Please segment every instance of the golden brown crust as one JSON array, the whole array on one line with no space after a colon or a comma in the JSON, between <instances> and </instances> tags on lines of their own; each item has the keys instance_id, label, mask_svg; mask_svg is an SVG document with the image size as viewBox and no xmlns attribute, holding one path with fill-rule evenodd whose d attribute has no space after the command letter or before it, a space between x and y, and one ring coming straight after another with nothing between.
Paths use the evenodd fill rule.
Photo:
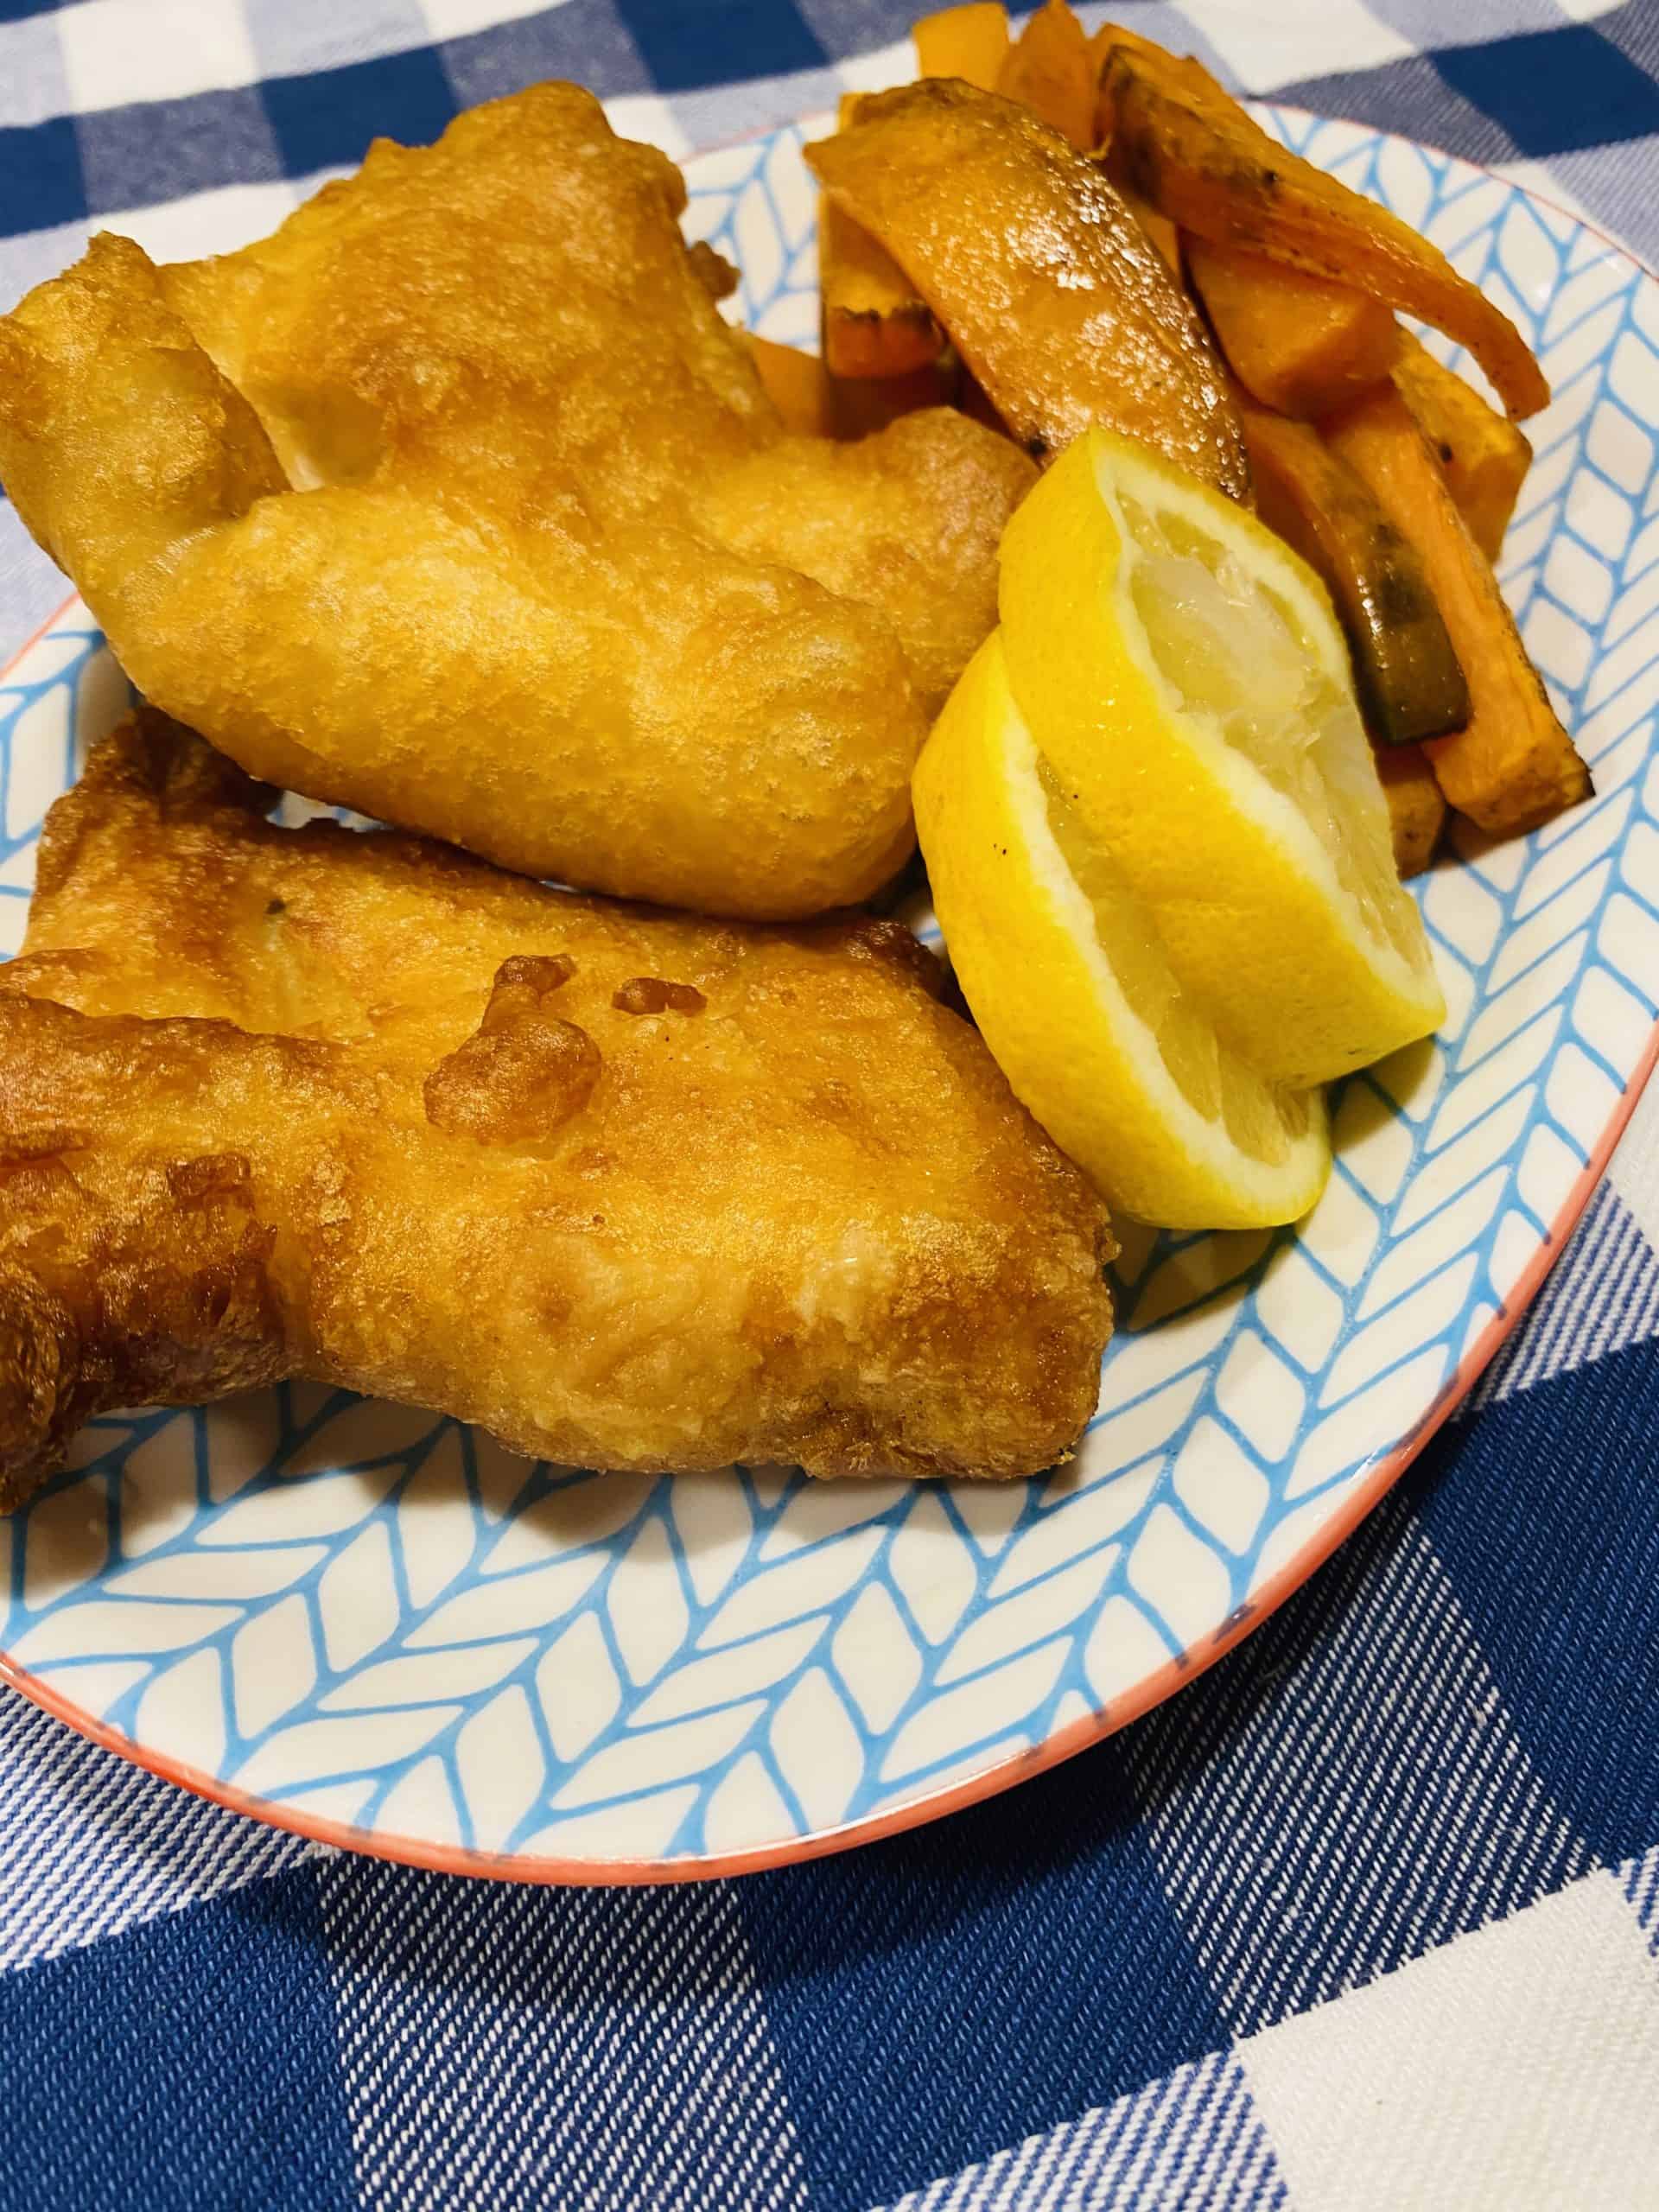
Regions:
<instances>
[{"instance_id":1,"label":"golden brown crust","mask_svg":"<svg viewBox=\"0 0 1659 2212\"><path fill-rule=\"evenodd\" d=\"M356 177L327 186L269 238L229 257L157 270L132 242L107 237L0 323L0 474L35 536L75 578L138 688L266 779L453 841L521 872L734 915L802 917L868 896L902 864L913 842L907 779L932 714L994 619L996 539L1033 472L1004 440L940 410L851 448L787 435L676 226L684 187L661 153L615 138L589 94L547 84L461 116L433 149L376 144Z\"/></svg>"},{"instance_id":2,"label":"golden brown crust","mask_svg":"<svg viewBox=\"0 0 1659 2212\"><path fill-rule=\"evenodd\" d=\"M26 948L0 975L0 1497L14 1503L59 1460L73 1429L100 1407L150 1398L180 1402L295 1373L437 1408L489 1427L518 1449L577 1464L638 1470L720 1467L734 1459L799 1460L817 1473L1025 1474L1065 1452L1093 1408L1110 1311L1099 1267L1110 1241L1099 1201L1015 1103L976 1033L938 1001L938 966L897 924L855 918L792 931L712 923L552 891L403 836L261 821L265 798L161 715L145 712L93 753L83 782L53 809ZM702 1001L641 1003L643 981Z\"/></svg>"},{"instance_id":3,"label":"golden brown crust","mask_svg":"<svg viewBox=\"0 0 1659 2212\"><path fill-rule=\"evenodd\" d=\"M190 1404L274 1381L290 1371L269 1274L273 1233L257 1217L246 1155L219 1153L170 1160L149 1158L91 1162L104 1143L96 1128L30 1132L30 1103L51 1094L58 1062L25 1049L16 1067L0 1068L0 1511L17 1505L58 1463L82 1421L111 1406L151 1402ZM52 1027L76 1019L18 996L0 1001L0 1052L19 1034L40 1044ZM121 1042L109 1054L111 1076L130 1065Z\"/></svg>"},{"instance_id":4,"label":"golden brown crust","mask_svg":"<svg viewBox=\"0 0 1659 2212\"><path fill-rule=\"evenodd\" d=\"M512 956L497 969L479 1029L438 1063L422 1084L426 1118L435 1129L470 1136L481 1144L526 1143L552 1138L587 1105L600 1078L602 1064L598 1046L582 1028L559 1017L548 1003L575 971L575 962L568 953L545 957ZM626 1011L663 1011L664 1001L652 1007L625 1007ZM621 1003L626 986L613 996L613 1005Z\"/></svg>"}]
</instances>

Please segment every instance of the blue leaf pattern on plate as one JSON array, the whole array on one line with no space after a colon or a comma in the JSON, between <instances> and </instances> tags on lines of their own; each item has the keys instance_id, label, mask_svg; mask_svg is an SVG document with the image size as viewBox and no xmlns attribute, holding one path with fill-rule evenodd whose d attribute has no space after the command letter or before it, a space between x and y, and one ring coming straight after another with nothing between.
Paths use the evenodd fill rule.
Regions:
<instances>
[{"instance_id":1,"label":"blue leaf pattern on plate","mask_svg":"<svg viewBox=\"0 0 1659 2212\"><path fill-rule=\"evenodd\" d=\"M1659 986L1659 495L1647 414L1659 380L1659 291L1630 262L1571 219L1459 162L1345 124L1270 115L1286 140L1418 223L1522 323L1556 387L1506 553L1505 580L1531 648L1595 770L1597 799L1524 842L1467 852L1416 886L1452 1010L1442 1036L1349 1082L1336 1105L1341 1157L1327 1198L1295 1236L1127 1236L1116 1276L1121 1321L1089 1436L1070 1466L1025 1486L813 1485L784 1469L646 1482L527 1464L448 1421L298 1385L204 1412L125 1414L92 1425L66 1474L0 1534L0 1646L60 1696L156 1752L300 1817L361 1824L385 1847L600 1862L771 1848L912 1802L1128 1702L1173 1658L1201 1658L1272 1577L1331 1529L1363 1477L1418 1429L1539 1255L1650 1044ZM124 696L118 674L78 607L0 684L0 954L17 947L41 814ZM768 336L809 340L816 329L813 200L792 130L691 162L689 232L720 244L746 272L732 312Z\"/></svg>"}]
</instances>

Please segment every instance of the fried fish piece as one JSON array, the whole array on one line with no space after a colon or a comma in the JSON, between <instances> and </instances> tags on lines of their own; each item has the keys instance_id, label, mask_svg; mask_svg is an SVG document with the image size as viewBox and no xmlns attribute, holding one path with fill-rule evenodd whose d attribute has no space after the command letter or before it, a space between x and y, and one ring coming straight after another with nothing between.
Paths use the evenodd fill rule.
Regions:
<instances>
[{"instance_id":1,"label":"fried fish piece","mask_svg":"<svg viewBox=\"0 0 1659 2212\"><path fill-rule=\"evenodd\" d=\"M938 964L896 923L859 918L787 931L658 913L529 884L447 849L323 821L289 830L259 818L271 798L188 733L146 710L93 753L85 779L51 810L24 952L0 971L0 1506L26 1497L91 1414L122 1402L192 1402L296 1375L443 1409L535 1456L615 1470L713 1469L737 1459L798 1461L816 1474L1027 1475L1066 1452L1094 1408L1111 1312L1101 1265L1112 1249L1103 1206L1016 1102L975 1030L938 1000Z\"/></svg>"},{"instance_id":2,"label":"fried fish piece","mask_svg":"<svg viewBox=\"0 0 1659 2212\"><path fill-rule=\"evenodd\" d=\"M156 268L132 242L107 236L0 322L0 476L36 538L73 577L137 687L264 779L452 841L520 872L727 915L792 919L866 898L900 866L913 844L907 779L932 715L994 619L997 538L1033 471L1004 439L940 409L851 447L786 434L740 334L723 323L677 224L686 188L665 156L614 137L591 95L550 83L467 113L427 149L377 143L356 176L327 185L268 238L226 257Z\"/></svg>"}]
</instances>

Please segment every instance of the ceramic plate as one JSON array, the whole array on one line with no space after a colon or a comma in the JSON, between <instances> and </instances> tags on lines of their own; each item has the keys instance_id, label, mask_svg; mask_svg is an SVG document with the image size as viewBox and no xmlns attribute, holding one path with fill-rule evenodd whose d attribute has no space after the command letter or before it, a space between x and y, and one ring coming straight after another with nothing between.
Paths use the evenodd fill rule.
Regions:
<instances>
[{"instance_id":1,"label":"ceramic plate","mask_svg":"<svg viewBox=\"0 0 1659 2212\"><path fill-rule=\"evenodd\" d=\"M88 1734L206 1794L319 1838L432 1866L529 1879L633 1880L727 1872L849 1844L950 1809L1081 1747L1166 1697L1295 1588L1376 1499L1496 1350L1588 1196L1653 1058L1659 975L1659 490L1649 422L1659 380L1659 288L1626 257L1573 219L1463 163L1350 125L1268 112L1284 138L1421 227L1518 320L1554 385L1503 570L1528 644L1594 769L1598 798L1530 838L1447 861L1416 885L1452 1009L1442 1036L1346 1084L1336 1105L1340 1159L1326 1198L1295 1234L1127 1237L1099 1409L1078 1457L1059 1474L1019 1486L812 1484L781 1468L645 1481L527 1464L450 1421L300 1385L194 1413L130 1412L92 1425L66 1474L0 1531L0 1673ZM20 942L40 818L126 695L93 626L73 604L0 676L0 952ZM809 125L691 162L691 226L740 264L739 314L768 336L815 335L813 198L798 153Z\"/></svg>"}]
</instances>

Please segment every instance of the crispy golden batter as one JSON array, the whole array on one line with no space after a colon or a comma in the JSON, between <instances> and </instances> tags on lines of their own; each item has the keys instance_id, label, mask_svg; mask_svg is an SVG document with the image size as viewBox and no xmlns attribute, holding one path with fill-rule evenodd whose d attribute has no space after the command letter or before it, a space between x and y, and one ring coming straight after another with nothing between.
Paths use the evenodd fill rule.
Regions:
<instances>
[{"instance_id":1,"label":"crispy golden batter","mask_svg":"<svg viewBox=\"0 0 1659 2212\"><path fill-rule=\"evenodd\" d=\"M268 239L228 257L157 270L132 242L107 237L0 323L0 474L35 536L73 576L139 688L264 779L459 842L513 869L725 914L792 918L869 895L912 848L908 775L931 715L995 617L995 554L1001 527L1033 474L1007 442L944 410L917 416L853 448L786 435L740 338L721 321L677 226L685 188L664 156L613 137L595 100L575 86L547 84L464 115L428 150L377 143L356 177L328 185Z\"/></svg>"},{"instance_id":2,"label":"crispy golden batter","mask_svg":"<svg viewBox=\"0 0 1659 2212\"><path fill-rule=\"evenodd\" d=\"M268 794L160 715L144 714L94 753L84 781L51 811L25 951L0 975L0 1504L16 1503L59 1460L75 1427L102 1407L152 1399L181 1403L296 1374L444 1409L533 1454L613 1469L712 1468L738 1459L798 1460L816 1473L1024 1474L1065 1452L1092 1409L1111 1314L1100 1264L1110 1242L1098 1199L1015 1102L975 1031L936 1000L938 966L896 924L861 919L786 931L659 914L546 889L416 840L321 823L291 831L258 819Z\"/></svg>"}]
</instances>

